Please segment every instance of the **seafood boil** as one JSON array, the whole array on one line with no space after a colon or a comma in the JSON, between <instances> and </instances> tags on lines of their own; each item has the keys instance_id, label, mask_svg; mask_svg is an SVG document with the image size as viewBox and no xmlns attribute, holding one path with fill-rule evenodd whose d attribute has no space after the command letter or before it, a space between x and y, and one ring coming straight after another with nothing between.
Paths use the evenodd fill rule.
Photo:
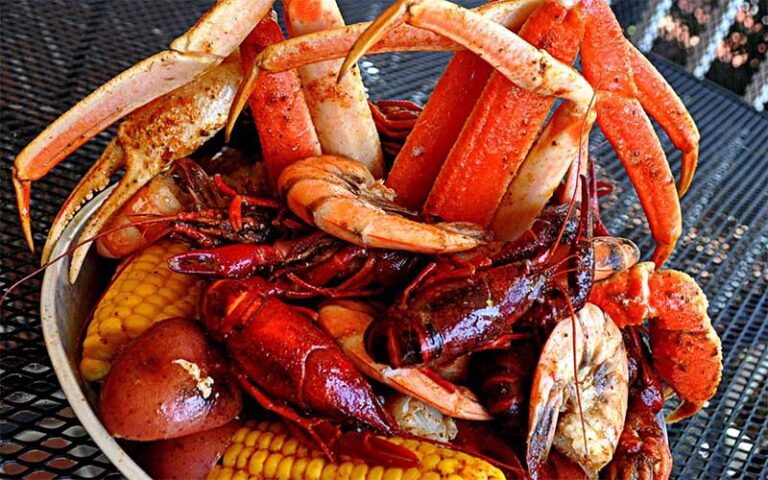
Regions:
<instances>
[{"instance_id":1,"label":"seafood boil","mask_svg":"<svg viewBox=\"0 0 768 480\"><path fill-rule=\"evenodd\" d=\"M471 10L445 0L397 0L372 21L346 26L335 0L282 0L287 39L268 0L218 0L192 27L163 50L121 73L64 113L17 155L12 172L23 232L33 251L30 212L33 184L94 135L121 119L116 135L69 196L52 224L41 253L44 264L73 214L120 170L122 177L86 225L70 258L70 282L76 282L89 247L119 265L83 329L78 361L83 378L97 385L99 419L151 476L158 478L494 478L667 479L673 467L665 426L697 414L717 390L722 372L721 343L707 313L707 298L690 275L664 267L683 229L680 199L690 187L698 161L699 133L682 101L653 66L625 37L606 0L498 0ZM598 170L587 146L595 122L612 145L640 199L656 247L646 262L632 241L612 235L601 220ZM356 62L364 55L414 51L455 51L424 108L405 100L369 100ZM676 183L650 118L658 123L682 156L680 177ZM674 409L664 417L665 398L675 395Z\"/></svg>"}]
</instances>

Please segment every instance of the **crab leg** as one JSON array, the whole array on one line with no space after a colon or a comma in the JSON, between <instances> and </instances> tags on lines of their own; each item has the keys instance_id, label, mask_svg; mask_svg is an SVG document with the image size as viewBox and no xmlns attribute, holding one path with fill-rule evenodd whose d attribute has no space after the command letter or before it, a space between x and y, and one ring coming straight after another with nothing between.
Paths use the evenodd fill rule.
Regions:
<instances>
[{"instance_id":1,"label":"crab leg","mask_svg":"<svg viewBox=\"0 0 768 480\"><path fill-rule=\"evenodd\" d=\"M638 98L645 111L659 123L665 131L674 145L682 152L681 161L681 176L678 182L678 191L680 198L686 193L692 181L697 165L700 135L693 119L685 106L672 88L642 53L630 43L625 42L629 53L632 71L639 94Z\"/></svg>"},{"instance_id":2,"label":"crab leg","mask_svg":"<svg viewBox=\"0 0 768 480\"><path fill-rule=\"evenodd\" d=\"M647 217L651 232L656 244L653 260L659 268L669 256L682 231L682 220L679 200L673 176L661 145L638 98L638 90L632 76L631 56L621 29L605 0L583 0L580 6L585 13L585 35L582 47L582 63L584 75L598 90L596 105L599 126L616 151L636 190ZM649 77L645 69L639 69L641 78ZM680 185L685 186L687 180L683 178Z\"/></svg>"},{"instance_id":3,"label":"crab leg","mask_svg":"<svg viewBox=\"0 0 768 480\"><path fill-rule=\"evenodd\" d=\"M504 195L491 223L492 230L499 240L513 240L530 227L541 212L573 162L587 163L586 138L595 118L594 111L590 110L587 118L570 104L564 104L559 107L533 147Z\"/></svg>"},{"instance_id":4,"label":"crab leg","mask_svg":"<svg viewBox=\"0 0 768 480\"><path fill-rule=\"evenodd\" d=\"M274 72L280 72L319 62L344 58L363 32L370 27L372 22L361 22L355 24L336 27L293 37L267 47L256 58L254 68ZM433 32L424 30L405 24L400 24L387 31L366 53L366 55L410 51L440 51L465 50L462 45ZM518 29L530 15L544 0L501 0L494 3L478 7L472 10L493 22L501 24L514 31Z\"/></svg>"},{"instance_id":5,"label":"crab leg","mask_svg":"<svg viewBox=\"0 0 768 480\"><path fill-rule=\"evenodd\" d=\"M303 66L298 69L308 104L323 152L341 155L358 160L366 165L377 178L384 174L383 156L377 131L367 101L359 70L355 67L346 79L337 82L336 78L341 62L334 60ZM344 21L334 0L285 0L284 4L288 27L291 36L314 32L344 25Z\"/></svg>"},{"instance_id":6,"label":"crab leg","mask_svg":"<svg viewBox=\"0 0 768 480\"><path fill-rule=\"evenodd\" d=\"M522 89L498 73L493 73L445 161L424 207L424 211L450 221L468 221L484 225L489 223L509 184L528 153L555 99ZM549 1L534 12L520 31L520 37L538 48L544 48L557 59L570 64L577 54L583 27L577 13L569 11L555 1ZM531 225L522 225L520 232L524 231ZM520 222L504 223L509 226Z\"/></svg>"},{"instance_id":7,"label":"crab leg","mask_svg":"<svg viewBox=\"0 0 768 480\"><path fill-rule=\"evenodd\" d=\"M495 23L472 11L463 8L444 0L399 0L387 9L360 37L348 54L340 73L341 77L365 53L367 46L375 44L389 27L404 22L443 35L479 55L516 85L538 94L562 98L573 104L574 111L584 115L590 110L593 93L592 87L577 71L555 59L545 51L537 49L503 26ZM504 48L497 47L504 44Z\"/></svg>"},{"instance_id":8,"label":"crab leg","mask_svg":"<svg viewBox=\"0 0 768 480\"><path fill-rule=\"evenodd\" d=\"M29 212L30 183L41 178L78 147L117 120L139 107L187 83L220 63L235 50L250 31L271 8L273 0L219 0L192 28L170 43L170 49L147 58L112 79L100 87L61 116L36 137L16 158L13 171L13 178L23 231L30 248L34 251Z\"/></svg>"},{"instance_id":9,"label":"crab leg","mask_svg":"<svg viewBox=\"0 0 768 480\"><path fill-rule=\"evenodd\" d=\"M45 261L70 218L85 200L108 184L110 176L124 166L125 174L105 202L89 220L80 236L83 240L91 238L98 233L115 212L153 177L177 159L186 156L195 151L223 127L237 87L242 77L239 55L235 54L226 61L190 83L144 106L130 114L119 127L116 136L107 147L101 157L90 169L70 195L51 226L43 255ZM70 281L75 282L90 244L86 244L76 250L73 254L70 266Z\"/></svg>"},{"instance_id":10,"label":"crab leg","mask_svg":"<svg viewBox=\"0 0 768 480\"><path fill-rule=\"evenodd\" d=\"M412 131L395 160L386 182L388 186L397 192L397 202L407 208L421 210L450 150L484 89L493 69L481 58L470 52L458 52L450 62L438 83ZM516 16L500 23L515 32L541 1L529 1L514 3ZM490 4L490 8L506 7L506 5ZM467 179L466 175L462 175L462 179Z\"/></svg>"},{"instance_id":11,"label":"crab leg","mask_svg":"<svg viewBox=\"0 0 768 480\"><path fill-rule=\"evenodd\" d=\"M558 61L546 52L536 48L500 25L490 22L481 16L443 0L400 0L384 12L360 38L348 55L345 65L350 65L365 52L366 45L373 45L389 26L405 21L413 25L442 34L463 45L483 58L513 83L528 91L546 96L556 96L569 100L561 106L553 119L547 126L528 157L534 166L556 163L549 171L551 175L556 175L559 182L573 158L578 157L583 140L590 130L594 119L594 112L592 108L593 90L586 80L570 67ZM555 186L551 190L543 189L536 193L543 208L540 198L551 196Z\"/></svg>"},{"instance_id":12,"label":"crab leg","mask_svg":"<svg viewBox=\"0 0 768 480\"><path fill-rule=\"evenodd\" d=\"M271 184L275 186L278 178L283 169L295 161L320 154L321 149L303 92L298 74L295 70L288 70L277 74L269 74L262 72L255 80L254 87L248 99L250 108L256 123L263 155ZM264 18L246 39L240 48L244 72L249 71L255 57L269 45L282 42L283 36L279 25L274 15Z\"/></svg>"}]
</instances>

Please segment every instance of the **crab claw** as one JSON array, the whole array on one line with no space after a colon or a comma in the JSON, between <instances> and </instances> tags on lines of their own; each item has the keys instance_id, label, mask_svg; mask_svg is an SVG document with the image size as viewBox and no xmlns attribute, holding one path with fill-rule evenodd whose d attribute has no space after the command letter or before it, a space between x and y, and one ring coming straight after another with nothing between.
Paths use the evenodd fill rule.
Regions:
<instances>
[{"instance_id":1,"label":"crab claw","mask_svg":"<svg viewBox=\"0 0 768 480\"><path fill-rule=\"evenodd\" d=\"M43 261L47 261L54 246L69 220L83 203L109 183L110 176L123 167L125 173L107 199L86 225L80 237L87 240L95 236L118 209L134 194L158 173L168 167L176 160L193 152L223 127L237 87L242 77L239 56L234 55L196 80L136 110L121 124L114 139L110 142L99 159L90 169L71 193L52 224L43 252ZM74 252L70 266L70 282L75 281L89 247L86 243Z\"/></svg>"},{"instance_id":2,"label":"crab claw","mask_svg":"<svg viewBox=\"0 0 768 480\"><path fill-rule=\"evenodd\" d=\"M30 221L30 183L40 179L78 147L122 117L153 100L186 84L222 62L236 49L251 30L270 10L274 0L219 0L193 27L170 44L170 49L151 56L118 75L100 87L61 116L36 137L16 158L13 171L13 179L23 231L30 248L34 250ZM115 166L114 158L99 163L102 173Z\"/></svg>"},{"instance_id":3,"label":"crab claw","mask_svg":"<svg viewBox=\"0 0 768 480\"><path fill-rule=\"evenodd\" d=\"M605 0L585 0L579 5L585 13L585 33L581 52L584 77L597 89L597 122L622 162L637 192L646 215L652 235L656 243L653 260L657 267L661 266L670 255L682 231L682 218L678 192L663 149L644 110L648 109L663 124L676 144L684 149L683 173L680 181L681 195L689 185L695 168L698 146L698 134L692 121L682 105L666 83L652 67L637 57L641 56L629 47L619 24ZM647 83L641 90L637 85L642 83Z\"/></svg>"}]
</instances>

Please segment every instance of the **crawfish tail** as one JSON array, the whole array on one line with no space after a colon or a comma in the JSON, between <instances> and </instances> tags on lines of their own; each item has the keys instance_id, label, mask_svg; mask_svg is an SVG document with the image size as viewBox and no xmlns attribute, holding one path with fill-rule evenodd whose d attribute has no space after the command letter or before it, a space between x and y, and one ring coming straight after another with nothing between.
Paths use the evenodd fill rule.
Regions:
<instances>
[{"instance_id":1,"label":"crawfish tail","mask_svg":"<svg viewBox=\"0 0 768 480\"><path fill-rule=\"evenodd\" d=\"M521 339L512 342L508 349L479 352L472 356L471 368L479 378L479 389L480 397L490 413L500 422L504 428L524 434L527 423L528 405L531 381L535 370L538 357L538 349L531 339Z\"/></svg>"}]
</instances>

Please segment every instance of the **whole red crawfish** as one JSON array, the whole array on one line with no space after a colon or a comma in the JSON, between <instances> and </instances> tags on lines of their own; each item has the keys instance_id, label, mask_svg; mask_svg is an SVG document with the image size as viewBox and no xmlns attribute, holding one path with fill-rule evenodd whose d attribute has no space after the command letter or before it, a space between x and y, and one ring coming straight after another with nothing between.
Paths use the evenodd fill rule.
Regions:
<instances>
[{"instance_id":1,"label":"whole red crawfish","mask_svg":"<svg viewBox=\"0 0 768 480\"><path fill-rule=\"evenodd\" d=\"M219 280L212 283L206 291L202 306L202 316L207 329L214 339L225 343L234 374L241 385L262 407L275 413L302 430L333 460L342 454L369 457L375 463L405 467L414 466L418 461L412 452L367 434L354 431L343 432L337 425L367 428L384 435L393 435L400 432L395 422L382 406L368 383L330 337L315 324L305 309L288 305L279 299L281 290L260 277L244 280ZM313 412L310 417L299 412Z\"/></svg>"},{"instance_id":2,"label":"whole red crawfish","mask_svg":"<svg viewBox=\"0 0 768 480\"><path fill-rule=\"evenodd\" d=\"M365 339L368 352L376 360L396 367L422 365L448 360L478 350L502 346L511 338L512 326L521 321L549 325L584 306L594 278L594 252L591 239L592 217L588 208L582 208L580 220L568 215L570 209L567 204L546 211L523 236L515 241L492 245L481 255L457 262L466 264L464 269L433 264L433 276L414 287L415 293L401 305L392 306L366 330ZM570 254L560 261L551 262L552 254L558 242L570 244Z\"/></svg>"},{"instance_id":3,"label":"whole red crawfish","mask_svg":"<svg viewBox=\"0 0 768 480\"><path fill-rule=\"evenodd\" d=\"M422 257L408 252L372 249L350 244L321 232L316 232L301 237L277 241L271 244L238 244L209 249L200 249L171 258L169 264L171 269L177 272L223 278L238 279L261 275L269 278L271 285L282 288L282 296L296 298L323 296L338 298L345 296L363 296L381 292L381 288L390 288L407 282L422 264Z\"/></svg>"}]
</instances>

